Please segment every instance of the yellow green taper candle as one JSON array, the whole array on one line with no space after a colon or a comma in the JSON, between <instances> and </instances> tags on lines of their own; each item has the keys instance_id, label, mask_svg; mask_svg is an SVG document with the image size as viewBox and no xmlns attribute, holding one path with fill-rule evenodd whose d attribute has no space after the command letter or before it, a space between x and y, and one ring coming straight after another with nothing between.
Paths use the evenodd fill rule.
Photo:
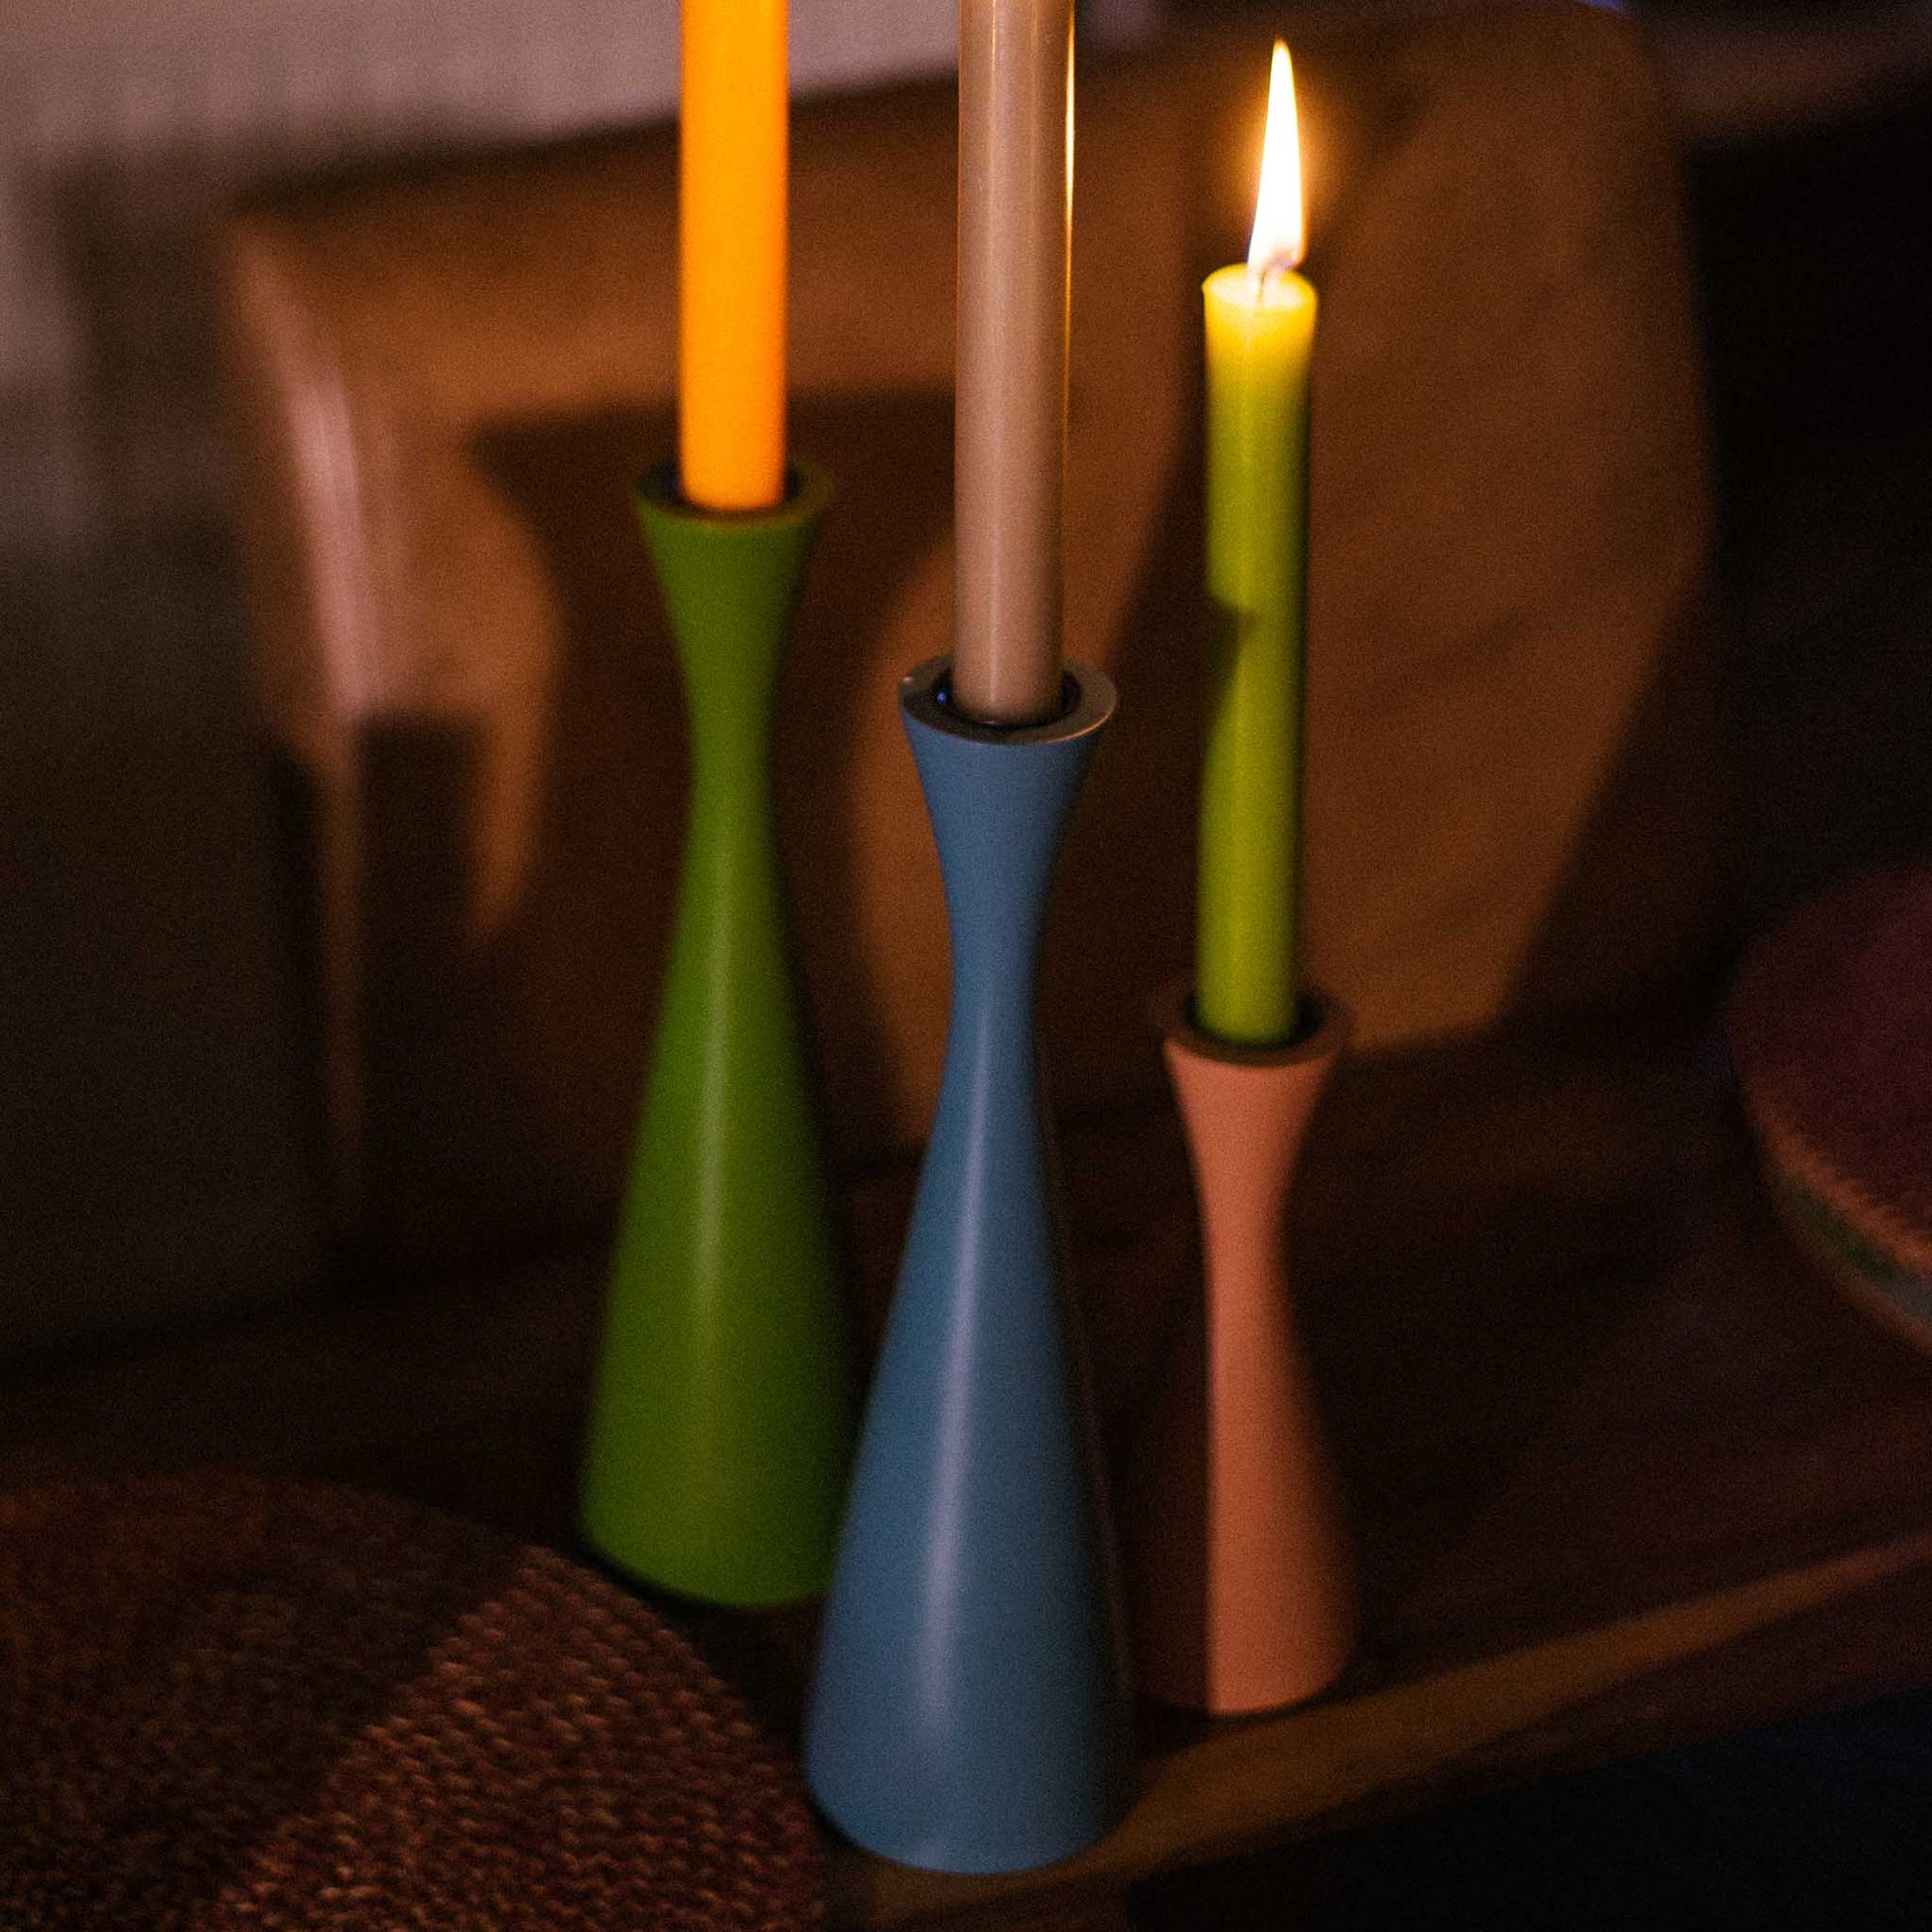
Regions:
<instances>
[{"instance_id":1,"label":"yellow green taper candle","mask_svg":"<svg viewBox=\"0 0 1932 1932\"><path fill-rule=\"evenodd\" d=\"M1206 338L1206 572L1210 629L1210 702L1199 830L1195 1025L1231 1043L1272 1044L1291 1039L1298 1025L1298 934L1307 566L1310 373L1316 316L1316 292L1296 270L1304 252L1304 212L1293 79L1286 46L1275 43L1259 199L1248 263L1219 270L1204 283Z\"/></svg>"}]
</instances>

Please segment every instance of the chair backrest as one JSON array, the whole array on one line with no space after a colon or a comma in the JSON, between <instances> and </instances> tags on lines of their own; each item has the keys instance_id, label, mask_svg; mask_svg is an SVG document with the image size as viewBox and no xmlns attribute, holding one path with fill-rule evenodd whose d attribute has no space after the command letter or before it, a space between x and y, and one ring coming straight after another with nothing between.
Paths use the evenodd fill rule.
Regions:
<instances>
[{"instance_id":1,"label":"chair backrest","mask_svg":"<svg viewBox=\"0 0 1932 1932\"><path fill-rule=\"evenodd\" d=\"M684 747L675 668L626 500L629 478L673 443L674 145L658 130L331 185L248 207L229 224L222 273L238 469L268 720L310 792L330 1118L343 1215L380 1245L410 1253L526 1230L609 1203L631 1126L681 843ZM1692 965L1707 948L1716 818L1698 623L1709 526L1706 442L1674 151L1645 60L1627 25L1592 9L1542 7L1314 36L1299 44L1321 326L1315 391L1307 912L1314 974L1353 1003L1368 1047L1482 1026L1513 1007L1614 999ZM857 1160L919 1136L935 1091L945 1024L945 928L935 866L892 693L901 670L949 646L954 125L949 85L802 106L794 141L793 442L833 468L842 493L811 574L778 752L787 856L835 1142ZM1079 85L1067 545L1068 648L1113 670L1124 698L1065 856L1042 998L1044 1052L1061 1103L1104 1106L1155 1086L1151 994L1188 964L1201 688L1198 281L1245 250L1270 41L1263 22L1084 71Z\"/></svg>"}]
</instances>

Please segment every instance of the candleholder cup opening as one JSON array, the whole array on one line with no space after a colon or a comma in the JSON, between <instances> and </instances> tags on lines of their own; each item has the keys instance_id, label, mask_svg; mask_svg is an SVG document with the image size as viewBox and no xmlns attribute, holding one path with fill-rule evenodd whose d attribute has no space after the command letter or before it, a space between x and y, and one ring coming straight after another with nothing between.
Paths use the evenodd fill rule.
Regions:
<instances>
[{"instance_id":1,"label":"candleholder cup opening","mask_svg":"<svg viewBox=\"0 0 1932 1932\"><path fill-rule=\"evenodd\" d=\"M636 498L655 512L732 529L764 526L788 526L821 516L835 493L830 474L808 460L796 457L786 464L783 495L776 504L754 510L717 509L693 501L683 493L677 459L668 457L645 470L634 483Z\"/></svg>"},{"instance_id":2,"label":"candleholder cup opening","mask_svg":"<svg viewBox=\"0 0 1932 1932\"><path fill-rule=\"evenodd\" d=\"M1011 725L981 720L960 709L951 695L951 655L926 660L902 677L899 688L901 705L911 717L944 733L976 743L1022 745L1055 743L1083 736L1104 726L1117 703L1115 687L1106 674L1091 666L1070 662L1063 671L1060 706L1050 717L1031 723Z\"/></svg>"},{"instance_id":3,"label":"candleholder cup opening","mask_svg":"<svg viewBox=\"0 0 1932 1932\"><path fill-rule=\"evenodd\" d=\"M950 662L946 659L947 668L934 689L934 702L945 714L989 732L1004 735L1052 727L1071 714L1080 702L1079 683L1070 672L1063 672L1056 707L1043 718L1015 724L978 718L958 704L953 694Z\"/></svg>"},{"instance_id":4,"label":"candleholder cup opening","mask_svg":"<svg viewBox=\"0 0 1932 1932\"><path fill-rule=\"evenodd\" d=\"M1296 1030L1285 1041L1255 1044L1224 1039L1199 1026L1194 989L1184 981L1165 990L1157 999L1154 1018L1164 1038L1174 1038L1199 1055L1238 1065L1272 1066L1332 1059L1344 1048L1350 1027L1346 1010L1336 999L1310 988L1299 995Z\"/></svg>"}]
</instances>

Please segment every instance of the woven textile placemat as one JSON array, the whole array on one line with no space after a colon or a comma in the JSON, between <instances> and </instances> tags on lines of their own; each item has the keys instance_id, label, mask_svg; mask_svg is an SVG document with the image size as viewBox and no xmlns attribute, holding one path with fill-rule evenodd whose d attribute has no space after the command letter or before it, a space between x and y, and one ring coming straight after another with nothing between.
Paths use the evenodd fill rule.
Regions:
<instances>
[{"instance_id":1,"label":"woven textile placemat","mask_svg":"<svg viewBox=\"0 0 1932 1932\"><path fill-rule=\"evenodd\" d=\"M1801 908L1754 948L1737 980L1729 1008L1729 1033L1743 1098L1786 1222L1840 1285L1921 1345L1932 1346L1932 869L1914 867L1865 876Z\"/></svg>"},{"instance_id":2,"label":"woven textile placemat","mask_svg":"<svg viewBox=\"0 0 1932 1932\"><path fill-rule=\"evenodd\" d=\"M346 1490L202 1475L64 1485L0 1497L0 1923L8 1932L171 1928L191 1932L554 1932L801 1927L820 1922L823 1879L816 1834L796 1770L687 1640L652 1609L564 1558L434 1512Z\"/></svg>"}]
</instances>

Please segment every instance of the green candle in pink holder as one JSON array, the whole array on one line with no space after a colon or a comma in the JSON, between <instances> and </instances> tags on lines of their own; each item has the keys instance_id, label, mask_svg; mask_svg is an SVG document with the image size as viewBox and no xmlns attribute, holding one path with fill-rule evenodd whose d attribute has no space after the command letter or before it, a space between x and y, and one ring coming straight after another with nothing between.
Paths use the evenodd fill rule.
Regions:
<instances>
[{"instance_id":1,"label":"green candle in pink holder","mask_svg":"<svg viewBox=\"0 0 1932 1932\"><path fill-rule=\"evenodd\" d=\"M1298 1027L1298 949L1308 517L1310 372L1317 307L1314 289L1293 269L1302 258L1304 230L1297 131L1286 48L1277 44L1258 209L1248 263L1219 270L1205 282L1207 396L1206 571L1211 653L1209 714L1199 824L1195 1021L1208 1035L1243 1045L1275 1045L1292 1038Z\"/></svg>"}]
</instances>

